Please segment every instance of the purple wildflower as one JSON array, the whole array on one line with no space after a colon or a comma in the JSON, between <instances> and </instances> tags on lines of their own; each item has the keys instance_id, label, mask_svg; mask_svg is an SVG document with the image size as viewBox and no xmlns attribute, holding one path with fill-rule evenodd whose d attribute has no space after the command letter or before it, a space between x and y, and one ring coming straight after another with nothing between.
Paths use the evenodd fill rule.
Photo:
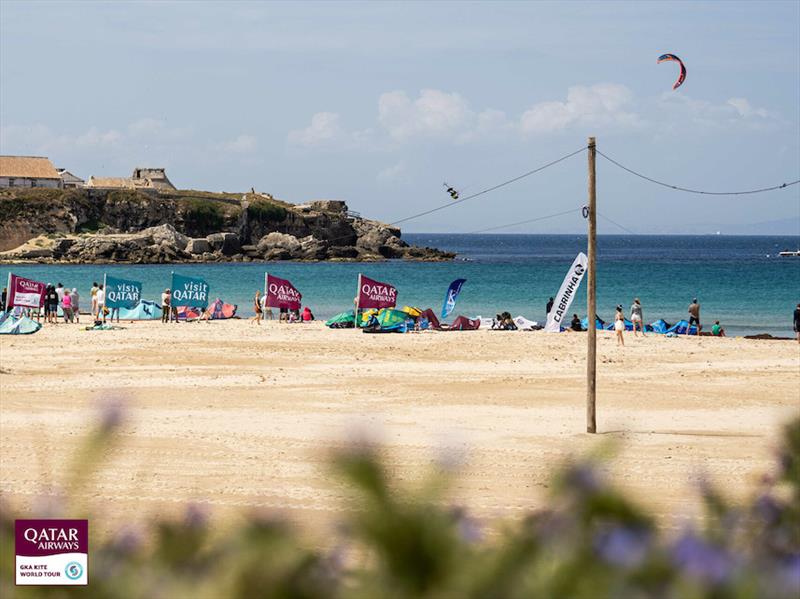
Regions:
<instances>
[{"instance_id":1,"label":"purple wildflower","mask_svg":"<svg viewBox=\"0 0 800 599\"><path fill-rule=\"evenodd\" d=\"M706 581L715 584L721 584L729 577L733 570L734 566L732 557L724 550L711 545L691 532L686 532L675 544L672 551L672 556L675 563L688 576Z\"/></svg>"},{"instance_id":2,"label":"purple wildflower","mask_svg":"<svg viewBox=\"0 0 800 599\"><path fill-rule=\"evenodd\" d=\"M207 524L209 516L209 511L207 507L196 503L188 503L184 516L185 523L189 528L200 529L205 528Z\"/></svg>"},{"instance_id":3,"label":"purple wildflower","mask_svg":"<svg viewBox=\"0 0 800 599\"><path fill-rule=\"evenodd\" d=\"M112 433L121 426L125 418L127 401L121 397L113 396L103 400L100 405L100 427L102 432L106 434Z\"/></svg>"},{"instance_id":4,"label":"purple wildflower","mask_svg":"<svg viewBox=\"0 0 800 599\"><path fill-rule=\"evenodd\" d=\"M607 562L614 565L630 568L634 568L642 563L646 557L649 549L650 536L647 530L634 529L627 527L615 527L610 529L601 531L595 536L594 545L596 552Z\"/></svg>"},{"instance_id":5,"label":"purple wildflower","mask_svg":"<svg viewBox=\"0 0 800 599\"><path fill-rule=\"evenodd\" d=\"M596 468L587 463L580 463L572 466L566 471L565 481L568 487L587 493L593 493L599 491L603 486L601 478Z\"/></svg>"},{"instance_id":6,"label":"purple wildflower","mask_svg":"<svg viewBox=\"0 0 800 599\"><path fill-rule=\"evenodd\" d=\"M478 521L470 517L467 513L466 509L462 507L456 507L451 511L457 528L458 533L462 540L470 544L479 543L482 539L483 535Z\"/></svg>"}]
</instances>

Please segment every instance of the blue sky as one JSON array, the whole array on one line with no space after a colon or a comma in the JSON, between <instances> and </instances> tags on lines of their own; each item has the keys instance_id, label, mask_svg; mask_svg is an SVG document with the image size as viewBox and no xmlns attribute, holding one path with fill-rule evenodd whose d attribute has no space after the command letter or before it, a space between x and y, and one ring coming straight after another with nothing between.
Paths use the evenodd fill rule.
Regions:
<instances>
[{"instance_id":1,"label":"blue sky","mask_svg":"<svg viewBox=\"0 0 800 599\"><path fill-rule=\"evenodd\" d=\"M164 166L180 188L238 191L254 188L297 203L316 198L341 198L364 215L390 222L447 202L443 180L471 194L581 147L589 135L597 135L599 149L638 171L686 187L716 190L758 188L800 178L800 2L624 3L197 3L1 2L0 11L0 152L44 155L81 176L128 176L134 166ZM602 213L635 232L695 233L771 230L757 223L780 221L797 230L800 214L800 185L767 195L718 198L680 194L639 181L598 159L598 206ZM501 190L402 225L405 231L467 232L580 207L586 199L586 158L581 155ZM585 223L575 214L509 229L513 232L583 232ZM676 53L687 63L688 79L678 91L671 91L678 65L655 61L664 52ZM605 220L599 232L621 232Z\"/></svg>"}]
</instances>

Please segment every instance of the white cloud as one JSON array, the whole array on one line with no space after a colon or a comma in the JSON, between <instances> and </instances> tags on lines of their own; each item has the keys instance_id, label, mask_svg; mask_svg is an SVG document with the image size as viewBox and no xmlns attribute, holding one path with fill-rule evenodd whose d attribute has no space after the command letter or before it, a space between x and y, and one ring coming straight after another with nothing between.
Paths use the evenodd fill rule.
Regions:
<instances>
[{"instance_id":1,"label":"white cloud","mask_svg":"<svg viewBox=\"0 0 800 599\"><path fill-rule=\"evenodd\" d=\"M143 117L129 124L127 128L128 135L133 138L138 138L150 142L169 142L184 139L191 136L191 129L186 127L170 127L166 121L149 117Z\"/></svg>"},{"instance_id":2,"label":"white cloud","mask_svg":"<svg viewBox=\"0 0 800 599\"><path fill-rule=\"evenodd\" d=\"M762 108L757 109L753 108L749 101L745 98L731 98L727 100L727 104L734 107L739 114L741 116L745 118L753 117L768 118L772 115L767 110Z\"/></svg>"},{"instance_id":3,"label":"white cloud","mask_svg":"<svg viewBox=\"0 0 800 599\"><path fill-rule=\"evenodd\" d=\"M458 93L447 93L439 90L423 89L418 98L412 101L404 91L395 91L382 94L378 101L378 116L379 122L393 139L403 141L418 136L440 137L457 135L471 126L475 118L474 112L470 110L466 101Z\"/></svg>"},{"instance_id":4,"label":"white cloud","mask_svg":"<svg viewBox=\"0 0 800 599\"><path fill-rule=\"evenodd\" d=\"M673 129L684 123L688 123L692 126L713 129L736 126L742 126L752 129L766 129L775 125L780 121L779 116L763 108L754 107L748 99L740 97L730 98L724 102L718 104L708 101L691 98L685 94L676 94L666 93L661 96L658 107L667 113Z\"/></svg>"},{"instance_id":5,"label":"white cloud","mask_svg":"<svg viewBox=\"0 0 800 599\"><path fill-rule=\"evenodd\" d=\"M626 86L612 83L602 83L590 86L573 86L568 89L566 101L546 101L535 104L522 114L519 125L520 131L525 135L554 132L574 125L589 126L597 126L614 125L630 127L642 124L640 116L631 110L633 95Z\"/></svg>"},{"instance_id":6,"label":"white cloud","mask_svg":"<svg viewBox=\"0 0 800 599\"><path fill-rule=\"evenodd\" d=\"M289 144L306 147L315 147L322 146L336 142L343 136L344 132L340 124L340 117L337 113L327 112L318 112L312 116L310 125L303 129L290 131L288 135Z\"/></svg>"},{"instance_id":7,"label":"white cloud","mask_svg":"<svg viewBox=\"0 0 800 599\"><path fill-rule=\"evenodd\" d=\"M376 177L379 182L390 183L398 180L407 173L405 163L401 161L380 171Z\"/></svg>"},{"instance_id":8,"label":"white cloud","mask_svg":"<svg viewBox=\"0 0 800 599\"><path fill-rule=\"evenodd\" d=\"M257 140L255 136L242 134L230 141L223 142L217 146L220 151L241 154L251 153L255 151L257 147Z\"/></svg>"}]
</instances>

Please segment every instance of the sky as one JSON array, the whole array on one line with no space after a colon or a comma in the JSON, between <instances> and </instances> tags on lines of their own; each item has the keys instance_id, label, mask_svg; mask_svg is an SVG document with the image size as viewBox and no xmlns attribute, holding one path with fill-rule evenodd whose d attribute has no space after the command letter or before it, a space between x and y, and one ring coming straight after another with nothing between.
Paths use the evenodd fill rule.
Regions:
<instances>
[{"instance_id":1,"label":"sky","mask_svg":"<svg viewBox=\"0 0 800 599\"><path fill-rule=\"evenodd\" d=\"M43 155L79 176L129 176L135 166L163 166L178 188L232 191L255 189L298 204L313 199L342 199L366 217L392 222L449 203L444 181L468 196L584 147L588 136L596 136L598 149L631 169L678 186L715 191L761 188L800 179L800 2L617 3L477 2L414 3L0 2L0 154ZM600 233L637 233L800 233L800 185L762 195L723 197L684 194L637 179L598 156L597 195ZM583 153L498 190L401 224L404 232L471 232L580 208L587 199L587 158ZM513 233L569 233L586 231L580 212L496 230ZM683 86L673 92L677 63L655 63L663 52L682 57L689 73Z\"/></svg>"}]
</instances>

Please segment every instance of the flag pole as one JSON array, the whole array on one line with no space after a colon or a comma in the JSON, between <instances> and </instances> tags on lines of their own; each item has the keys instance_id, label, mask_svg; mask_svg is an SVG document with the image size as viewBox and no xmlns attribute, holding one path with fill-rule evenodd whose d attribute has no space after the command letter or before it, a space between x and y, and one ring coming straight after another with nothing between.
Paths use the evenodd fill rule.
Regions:
<instances>
[{"instance_id":1,"label":"flag pole","mask_svg":"<svg viewBox=\"0 0 800 599\"><path fill-rule=\"evenodd\" d=\"M588 273L587 296L588 327L587 334L588 343L587 352L587 401L586 412L588 433L596 433L596 141L594 137L588 137L588 232L587 236L588 252Z\"/></svg>"},{"instance_id":2,"label":"flag pole","mask_svg":"<svg viewBox=\"0 0 800 599\"><path fill-rule=\"evenodd\" d=\"M359 304L361 289L361 281L362 275L360 272L358 275L357 291L354 304L354 325L357 330L359 326L359 320L358 316L359 308Z\"/></svg>"},{"instance_id":3,"label":"flag pole","mask_svg":"<svg viewBox=\"0 0 800 599\"><path fill-rule=\"evenodd\" d=\"M268 302L268 271L265 271L264 280L264 295L266 296L263 303L263 306L271 311L271 307ZM266 314L262 311L261 319L266 321Z\"/></svg>"},{"instance_id":4,"label":"flag pole","mask_svg":"<svg viewBox=\"0 0 800 599\"><path fill-rule=\"evenodd\" d=\"M4 309L5 311L10 313L13 306L9 305L12 295L12 288L11 284L12 278L12 274L9 270L8 277L7 285L6 287L7 291L5 304ZM41 305L37 311L37 312L41 309Z\"/></svg>"}]
</instances>

